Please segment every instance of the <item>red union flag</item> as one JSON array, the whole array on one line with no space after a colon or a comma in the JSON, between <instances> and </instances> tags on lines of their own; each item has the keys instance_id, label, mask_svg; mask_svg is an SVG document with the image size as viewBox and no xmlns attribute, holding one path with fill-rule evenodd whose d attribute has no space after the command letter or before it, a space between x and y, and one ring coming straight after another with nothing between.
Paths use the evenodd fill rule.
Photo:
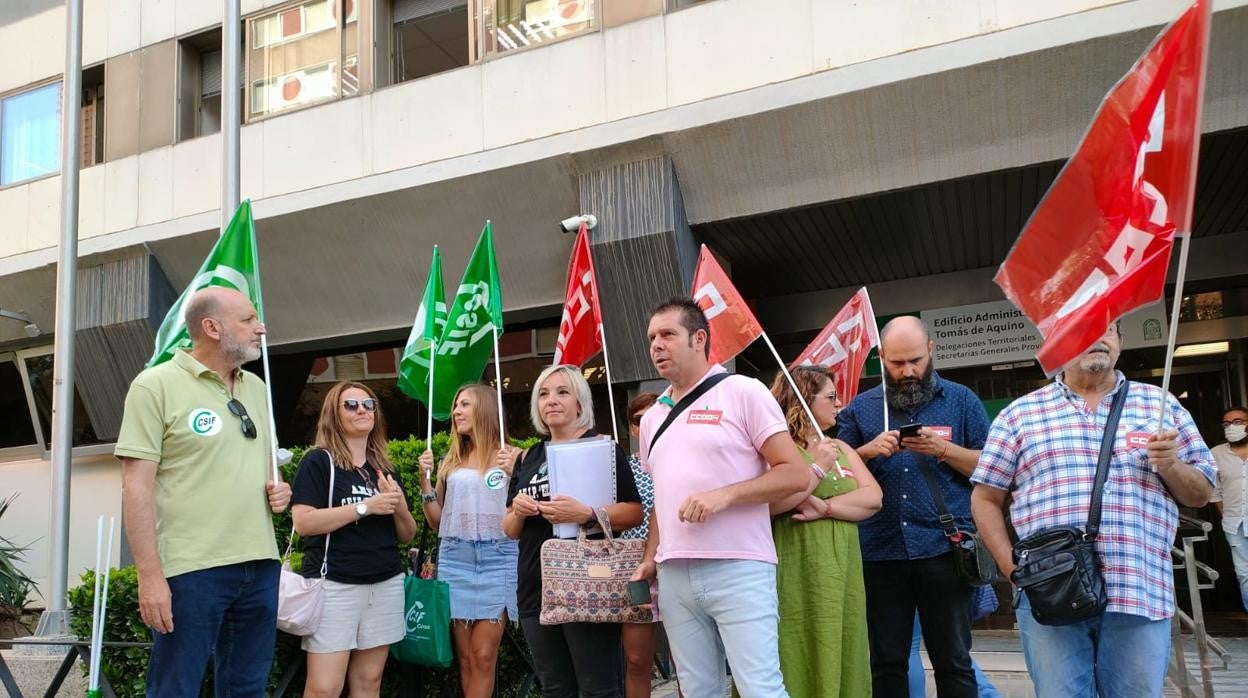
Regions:
<instances>
[{"instance_id":1,"label":"red union flag","mask_svg":"<svg viewBox=\"0 0 1248 698\"><path fill-rule=\"evenodd\" d=\"M604 349L601 331L601 315L594 271L589 247L587 227L583 222L578 232L570 261L561 323L553 360L554 365L569 364L580 366Z\"/></svg>"},{"instance_id":2,"label":"red union flag","mask_svg":"<svg viewBox=\"0 0 1248 698\"><path fill-rule=\"evenodd\" d=\"M842 403L847 405L856 395L864 364L871 349L879 344L878 330L867 289L863 287L853 296L797 358L790 366L813 365L831 369L838 396Z\"/></svg>"},{"instance_id":3,"label":"red union flag","mask_svg":"<svg viewBox=\"0 0 1248 698\"><path fill-rule=\"evenodd\" d=\"M1107 95L1077 149L1030 218L994 279L1006 296L1036 324L1044 339L1036 355L1047 375L1053 375L1103 335L1111 322L1133 309L1158 300L1162 294L1175 234L1190 233L1209 20L1209 0L1197 0L1153 42L1149 49Z\"/></svg>"},{"instance_id":4,"label":"red union flag","mask_svg":"<svg viewBox=\"0 0 1248 698\"><path fill-rule=\"evenodd\" d=\"M693 285L693 296L705 313L711 328L710 362L723 363L734 357L763 333L761 326L708 248L702 245Z\"/></svg>"}]
</instances>

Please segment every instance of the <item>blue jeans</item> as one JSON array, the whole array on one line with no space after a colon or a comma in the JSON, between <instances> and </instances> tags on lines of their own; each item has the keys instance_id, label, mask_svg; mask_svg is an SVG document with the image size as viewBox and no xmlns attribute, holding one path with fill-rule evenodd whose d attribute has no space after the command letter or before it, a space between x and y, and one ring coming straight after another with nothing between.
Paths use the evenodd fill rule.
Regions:
<instances>
[{"instance_id":1,"label":"blue jeans","mask_svg":"<svg viewBox=\"0 0 1248 698\"><path fill-rule=\"evenodd\" d=\"M920 655L921 628L917 612L915 618L908 672L909 698L925 698L926 678ZM977 684L978 698L1002 698L1000 694L983 673L977 662L972 657L972 666Z\"/></svg>"},{"instance_id":2,"label":"blue jeans","mask_svg":"<svg viewBox=\"0 0 1248 698\"><path fill-rule=\"evenodd\" d=\"M264 695L274 654L279 567L278 560L257 560L179 574L168 579L172 600L173 632L167 634L153 633L153 644L147 676L147 697L152 698L195 698L199 695L204 673L210 656L214 659L214 691L218 698L250 698Z\"/></svg>"},{"instance_id":3,"label":"blue jeans","mask_svg":"<svg viewBox=\"0 0 1248 698\"><path fill-rule=\"evenodd\" d=\"M1162 696L1171 645L1171 621L1167 619L1153 621L1141 616L1107 612L1083 622L1062 626L1048 626L1036 623L1024 594L1016 611L1027 666L1038 698L1096 698L1098 694L1102 698L1150 698Z\"/></svg>"},{"instance_id":4,"label":"blue jeans","mask_svg":"<svg viewBox=\"0 0 1248 698\"><path fill-rule=\"evenodd\" d=\"M664 625L675 661L683 694L695 698L725 695L729 686L725 668L725 656L732 669L734 682L742 698L787 698L779 665L778 642L778 606L775 565L761 561L725 559L675 559L658 564L659 603Z\"/></svg>"},{"instance_id":5,"label":"blue jeans","mask_svg":"<svg viewBox=\"0 0 1248 698\"><path fill-rule=\"evenodd\" d=\"M1226 539L1231 550L1232 558L1241 596L1241 601L1245 609L1248 610L1248 537L1243 534L1243 527L1234 533L1224 531Z\"/></svg>"}]
</instances>

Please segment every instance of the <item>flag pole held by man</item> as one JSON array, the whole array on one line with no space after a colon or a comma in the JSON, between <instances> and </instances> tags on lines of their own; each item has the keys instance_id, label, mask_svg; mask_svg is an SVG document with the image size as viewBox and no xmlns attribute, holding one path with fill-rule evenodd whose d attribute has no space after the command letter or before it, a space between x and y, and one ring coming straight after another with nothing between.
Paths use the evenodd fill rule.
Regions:
<instances>
[{"instance_id":1,"label":"flag pole held by man","mask_svg":"<svg viewBox=\"0 0 1248 698\"><path fill-rule=\"evenodd\" d=\"M1164 31L1106 98L1078 148L1033 215L995 278L1010 299L1038 326L1045 340L1036 356L1053 382L1014 401L994 421L973 476L972 512L983 541L1021 593L1016 613L1029 672L1039 698L1097 694L1109 697L1162 696L1175 606L1170 550L1177 529L1179 506L1202 507L1209 501L1217 477L1214 462L1188 411L1167 391L1193 206L1201 106L1211 12L1209 0L1198 0ZM1116 318L1162 296L1174 234L1184 236L1162 387L1130 381L1116 367L1123 339ZM1008 494L1010 520L1020 540L1012 544L1003 518Z\"/></svg>"},{"instance_id":2,"label":"flag pole held by man","mask_svg":"<svg viewBox=\"0 0 1248 698\"><path fill-rule=\"evenodd\" d=\"M188 293L174 315L191 343L187 350L171 344L170 356L143 371L130 385L115 454L121 460L126 534L137 568L140 615L154 633L146 686L149 696L197 696L209 658L214 660L214 681L232 695L261 695L265 689L274 651L279 563L271 514L286 511L292 488L280 479L268 479L270 424L265 382L240 366L260 357L264 327L257 308L242 290L214 283ZM204 265L221 279L222 262L214 266Z\"/></svg>"}]
</instances>

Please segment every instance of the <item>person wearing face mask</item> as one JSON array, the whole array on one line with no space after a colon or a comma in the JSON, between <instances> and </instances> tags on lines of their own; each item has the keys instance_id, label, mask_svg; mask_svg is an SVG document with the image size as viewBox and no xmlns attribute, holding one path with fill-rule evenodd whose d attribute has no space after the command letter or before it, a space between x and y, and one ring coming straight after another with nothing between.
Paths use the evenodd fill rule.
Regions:
<instances>
[{"instance_id":1,"label":"person wearing face mask","mask_svg":"<svg viewBox=\"0 0 1248 698\"><path fill-rule=\"evenodd\" d=\"M1225 412L1221 420L1226 442L1211 449L1218 471L1218 484L1209 500L1214 503L1222 517L1222 524L1225 536L1231 549L1234 566L1244 607L1248 611L1248 408L1235 406Z\"/></svg>"},{"instance_id":2,"label":"person wearing face mask","mask_svg":"<svg viewBox=\"0 0 1248 698\"><path fill-rule=\"evenodd\" d=\"M1101 449L1114 399L1125 390L1102 496L1101 521L1094 547L1104 578L1107 606L1099 614L1064 625L1044 625L1035 619L1027 593L1020 596L1015 610L1027 667L1039 698L1161 698L1171 646L1171 618L1175 611L1171 550L1178 524L1179 506L1202 507L1209 501L1216 475L1213 458L1185 408L1174 397L1149 384L1129 381L1114 367L1121 351L1121 333L1115 322L1090 348L1063 367L1053 382L1014 401L994 421L974 474L973 514L983 541L1008 579L1017 567L1003 514L1008 494L1009 516L1020 540L1054 527L1086 527ZM1156 423L1164 403L1164 426Z\"/></svg>"},{"instance_id":3,"label":"person wearing face mask","mask_svg":"<svg viewBox=\"0 0 1248 698\"><path fill-rule=\"evenodd\" d=\"M517 598L520 624L531 653L544 698L619 698L621 694L621 623L568 623L556 625L541 625L542 583L540 554L543 543L554 537L553 523L576 523L588 529L599 525L592 507L568 496L551 496L546 446L595 436L591 392L579 367L559 364L544 369L535 381L531 399L531 417L535 430L548 438L520 455L510 484L507 513L502 522L503 532L520 543L517 570ZM642 522L642 504L625 452L616 445L615 474L616 503L604 507L614 532L622 532Z\"/></svg>"}]
</instances>

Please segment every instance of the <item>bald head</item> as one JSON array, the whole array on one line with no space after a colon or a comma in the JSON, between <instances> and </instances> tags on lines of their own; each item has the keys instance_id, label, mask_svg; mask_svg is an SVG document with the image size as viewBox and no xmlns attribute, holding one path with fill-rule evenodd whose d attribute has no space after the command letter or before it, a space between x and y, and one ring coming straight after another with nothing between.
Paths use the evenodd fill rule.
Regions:
<instances>
[{"instance_id":1,"label":"bald head","mask_svg":"<svg viewBox=\"0 0 1248 698\"><path fill-rule=\"evenodd\" d=\"M880 339L881 345L888 343L891 337L899 342L917 342L925 345L931 339L924 324L918 317L910 316L899 316L889 321L880 332Z\"/></svg>"},{"instance_id":2,"label":"bald head","mask_svg":"<svg viewBox=\"0 0 1248 698\"><path fill-rule=\"evenodd\" d=\"M204 334L203 320L210 318L216 318L224 308L239 300L249 304L248 299L239 292L235 290L222 287L210 286L194 292L188 301L184 315L188 333L193 342L197 343L203 339Z\"/></svg>"}]
</instances>

